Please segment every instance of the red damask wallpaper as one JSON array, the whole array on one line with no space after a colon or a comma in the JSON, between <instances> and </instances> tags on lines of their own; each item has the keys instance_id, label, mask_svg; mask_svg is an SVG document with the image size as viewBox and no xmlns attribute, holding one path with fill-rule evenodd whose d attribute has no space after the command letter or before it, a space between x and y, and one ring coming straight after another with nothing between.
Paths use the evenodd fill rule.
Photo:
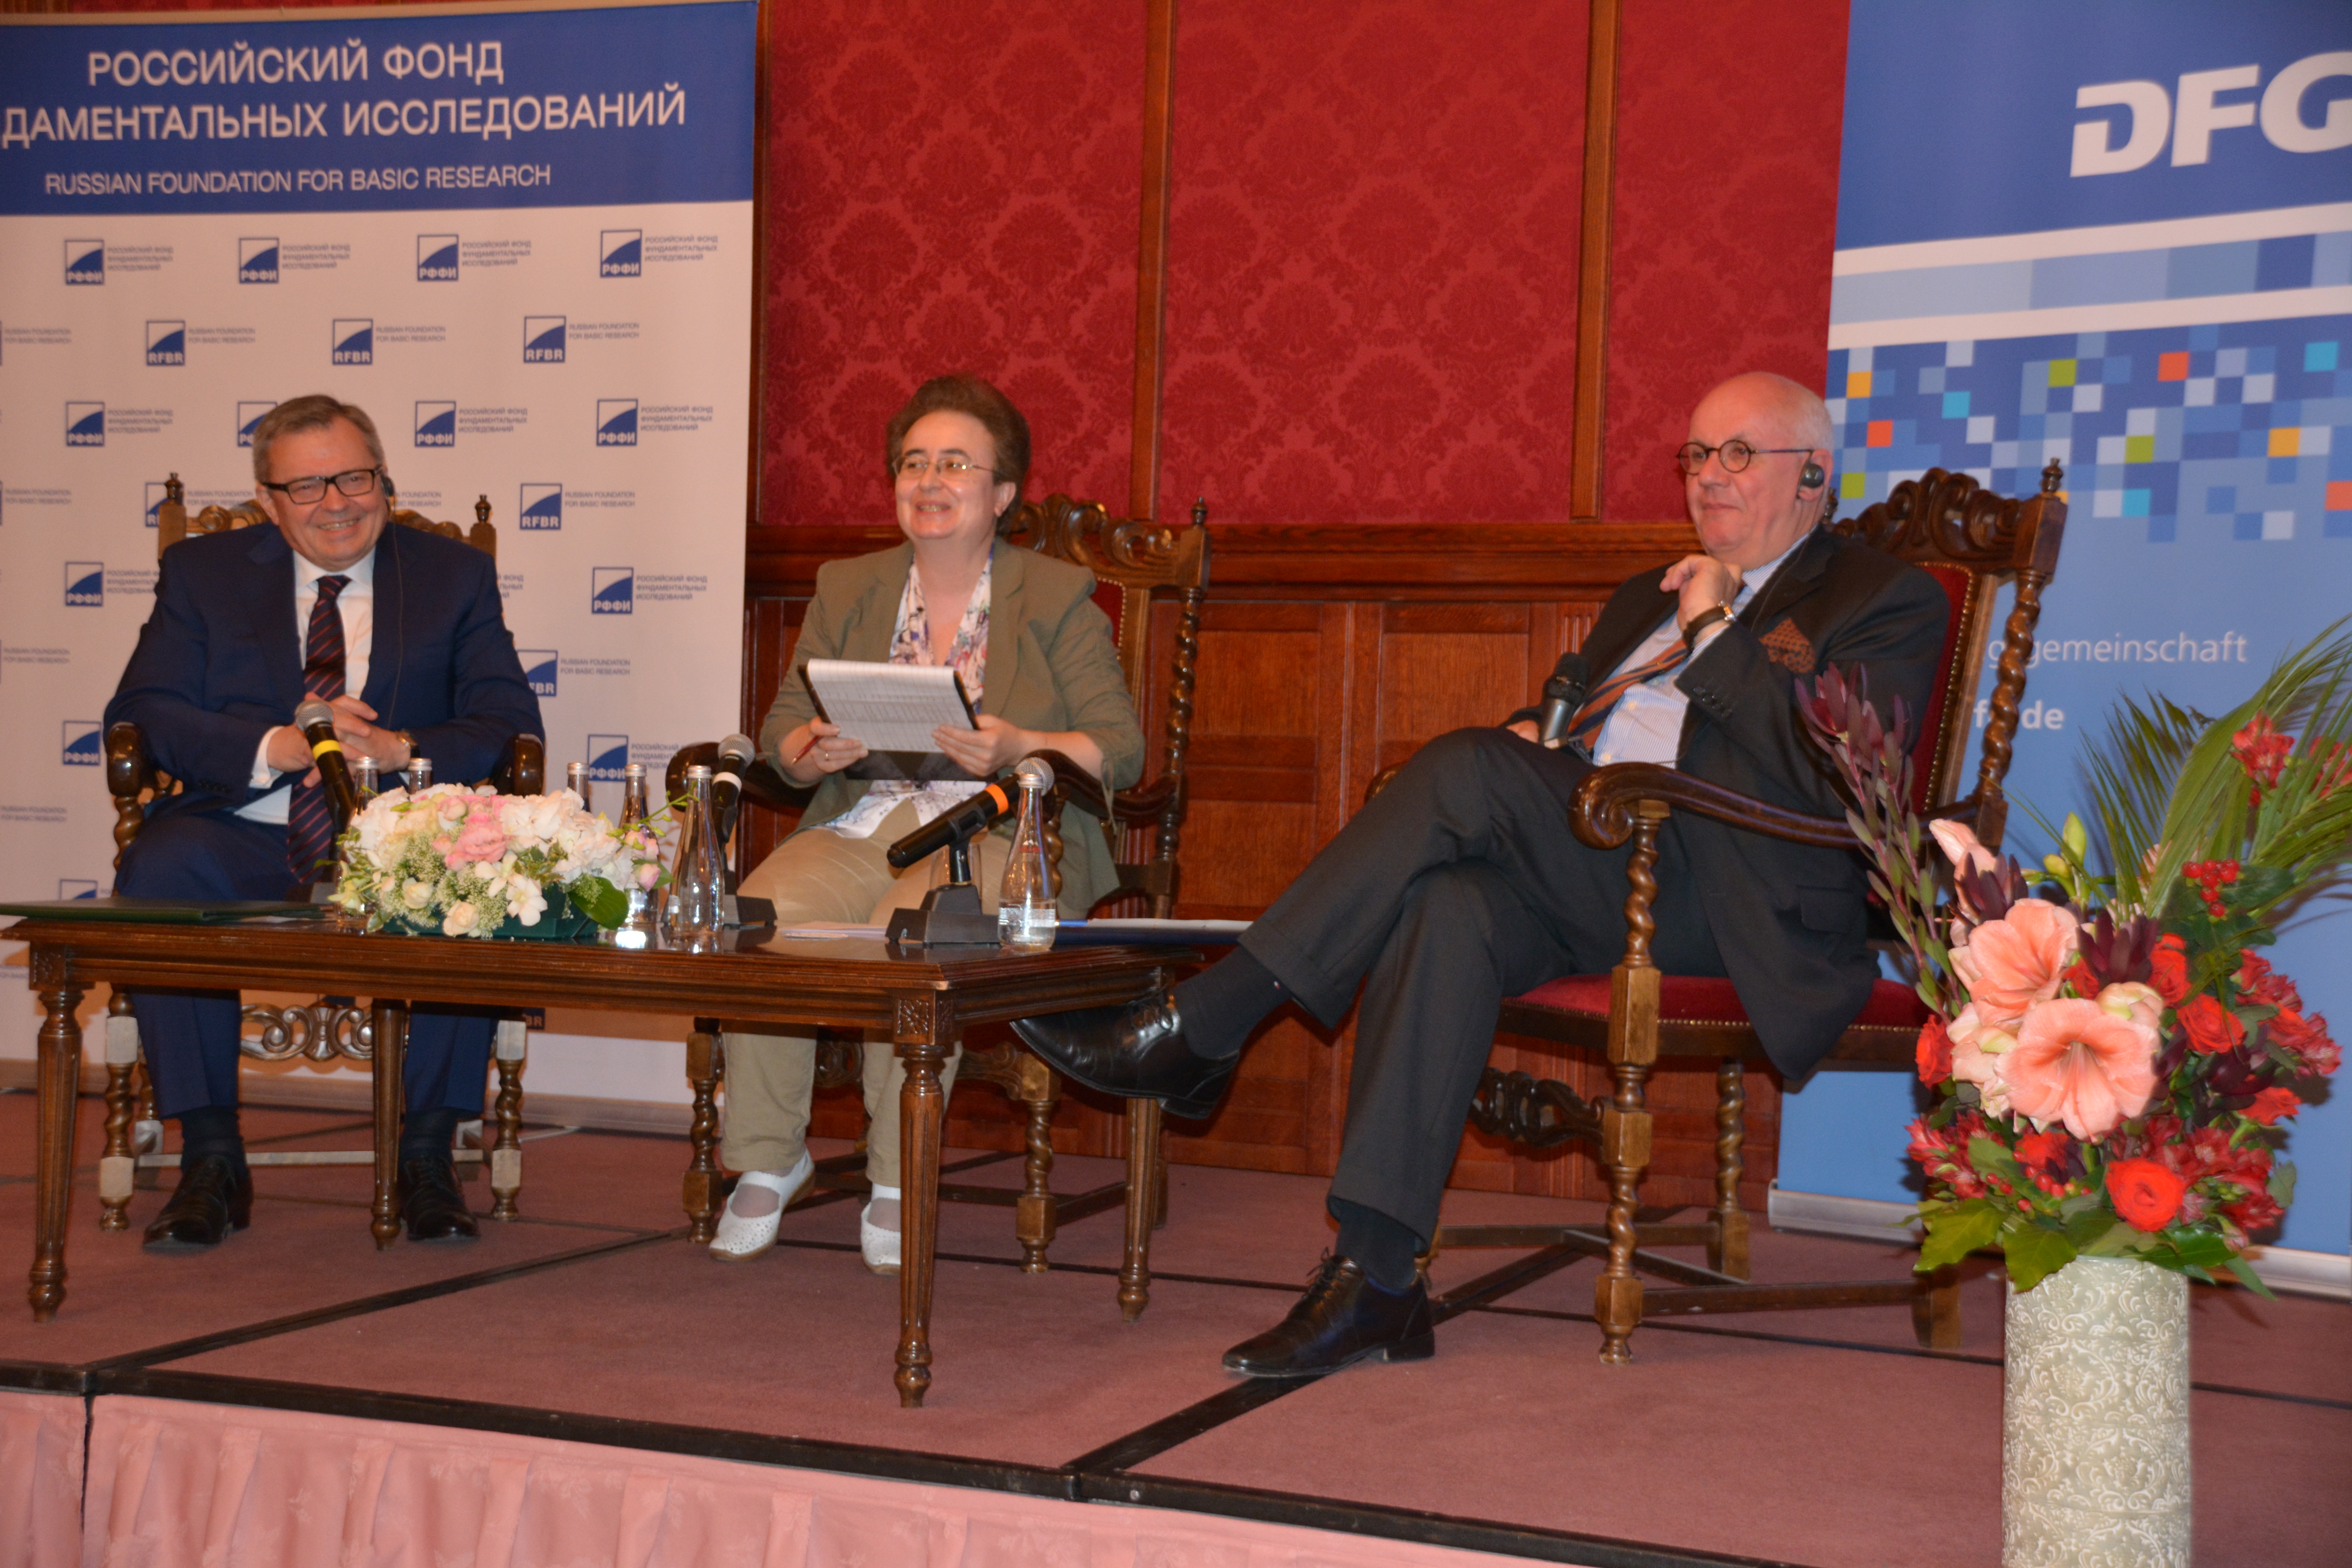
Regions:
<instances>
[{"instance_id":1,"label":"red damask wallpaper","mask_svg":"<svg viewBox=\"0 0 2352 1568\"><path fill-rule=\"evenodd\" d=\"M1566 517L1566 447L1572 384L1587 7L1574 0L1496 5L1479 0L1305 0L1274 11L1245 0L1182 0L1179 24L1161 515L1175 515L1203 493L1221 521L1349 522Z\"/></svg>"},{"instance_id":2,"label":"red damask wallpaper","mask_svg":"<svg viewBox=\"0 0 2352 1568\"><path fill-rule=\"evenodd\" d=\"M886 420L925 376L969 368L999 382L1034 427L1032 494L1057 489L1123 508L1129 483L1140 161L1143 6L1130 0L1044 5L1012 0L810 0L772 12L770 36L765 378L757 520L763 523L887 522L891 513L882 438Z\"/></svg>"},{"instance_id":3,"label":"red damask wallpaper","mask_svg":"<svg viewBox=\"0 0 2352 1568\"><path fill-rule=\"evenodd\" d=\"M1845 65L1847 0L1717 0L1699 13L1675 0L1626 0L1622 35L1603 514L1620 520L1678 517L1685 508L1670 453L1685 437L1688 413L1709 385L1739 370L1775 370L1818 390L1823 382Z\"/></svg>"}]
</instances>

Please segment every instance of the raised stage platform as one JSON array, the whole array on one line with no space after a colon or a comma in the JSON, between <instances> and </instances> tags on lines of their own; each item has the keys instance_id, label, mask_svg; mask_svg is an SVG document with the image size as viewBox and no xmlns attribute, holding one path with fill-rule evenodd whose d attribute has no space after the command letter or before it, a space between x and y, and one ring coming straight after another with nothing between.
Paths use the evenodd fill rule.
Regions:
<instances>
[{"instance_id":1,"label":"raised stage platform","mask_svg":"<svg viewBox=\"0 0 2352 1568\"><path fill-rule=\"evenodd\" d=\"M946 1205L934 1324L935 1381L924 1409L902 1411L890 1381L897 1284L863 1269L853 1201L824 1196L789 1215L782 1246L749 1265L721 1265L682 1238L680 1141L579 1131L530 1142L520 1217L468 1246L373 1247L364 1169L262 1169L254 1226L209 1255L148 1256L136 1235L163 1195L141 1194L129 1234L100 1234L92 1173L102 1108L83 1101L68 1301L52 1324L0 1309L0 1565L108 1562L872 1564L1443 1564L1492 1552L1606 1568L1735 1563L1972 1568L1999 1559L2000 1283L1982 1270L1968 1284L1961 1351L1918 1352L1902 1307L1650 1322L1630 1368L1598 1365L1588 1260L1496 1294L1493 1275L1528 1255L1470 1251L1440 1258L1434 1281L1455 1305L1432 1362L1358 1369L1300 1386L1237 1383L1217 1368L1222 1349L1280 1316L1330 1237L1318 1179L1177 1166L1144 1319L1122 1325L1115 1300L1121 1216L1112 1210L1065 1228L1045 1276L1022 1274L1006 1209ZM2199 1288L2195 1301L2197 1546L2200 1564L2334 1564L2352 1533L2352 1307ZM1895 1247L1759 1232L1755 1275L1782 1280L1901 1275L1908 1259ZM33 1098L0 1092L0 1258L30 1261ZM366 1135L357 1117L251 1109L247 1137L272 1147L346 1146ZM1448 1200L1453 1223L1598 1219L1592 1205L1462 1192ZM967 1181L1019 1184L1013 1157L950 1152ZM1111 1163L1067 1158L1057 1188L1108 1180Z\"/></svg>"}]
</instances>

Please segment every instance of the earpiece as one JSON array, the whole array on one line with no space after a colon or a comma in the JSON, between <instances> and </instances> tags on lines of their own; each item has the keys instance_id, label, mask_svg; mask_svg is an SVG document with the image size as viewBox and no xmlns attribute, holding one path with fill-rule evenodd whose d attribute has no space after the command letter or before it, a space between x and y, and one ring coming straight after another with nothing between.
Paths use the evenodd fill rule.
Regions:
<instances>
[{"instance_id":1,"label":"earpiece","mask_svg":"<svg viewBox=\"0 0 2352 1568\"><path fill-rule=\"evenodd\" d=\"M1826 481L1826 473L1819 464L1809 460L1801 471L1800 477L1800 489L1819 489Z\"/></svg>"}]
</instances>

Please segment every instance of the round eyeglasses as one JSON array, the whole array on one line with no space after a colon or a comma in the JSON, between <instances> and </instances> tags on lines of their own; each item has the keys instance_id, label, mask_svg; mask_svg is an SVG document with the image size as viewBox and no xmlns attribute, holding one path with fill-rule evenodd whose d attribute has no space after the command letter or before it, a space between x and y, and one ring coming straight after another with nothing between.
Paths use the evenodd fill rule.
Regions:
<instances>
[{"instance_id":1,"label":"round eyeglasses","mask_svg":"<svg viewBox=\"0 0 2352 1568\"><path fill-rule=\"evenodd\" d=\"M961 456L944 456L936 459L923 454L909 454L900 458L893 473L899 480L919 482L935 471L943 483L956 484L977 472L998 478L994 471Z\"/></svg>"},{"instance_id":2,"label":"round eyeglasses","mask_svg":"<svg viewBox=\"0 0 2352 1568\"><path fill-rule=\"evenodd\" d=\"M283 482L262 481L263 488L282 493L296 504L312 504L323 499L330 482L344 496L355 498L371 495L376 489L383 471L379 468L368 468L349 470L331 476L308 476Z\"/></svg>"},{"instance_id":3,"label":"round eyeglasses","mask_svg":"<svg viewBox=\"0 0 2352 1568\"><path fill-rule=\"evenodd\" d=\"M1715 447L1690 441L1676 450L1675 458L1677 468L1685 476L1696 476L1705 468L1710 455L1717 456L1726 472L1738 473L1747 469L1756 456L1811 452L1812 447L1758 448L1744 440L1735 438Z\"/></svg>"}]
</instances>

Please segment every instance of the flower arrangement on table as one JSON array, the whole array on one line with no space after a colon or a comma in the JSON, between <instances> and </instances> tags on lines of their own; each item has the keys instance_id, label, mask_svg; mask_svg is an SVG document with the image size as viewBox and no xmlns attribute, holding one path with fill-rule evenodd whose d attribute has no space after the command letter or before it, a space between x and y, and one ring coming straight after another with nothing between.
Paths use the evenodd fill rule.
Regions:
<instances>
[{"instance_id":1,"label":"flower arrangement on table","mask_svg":"<svg viewBox=\"0 0 2352 1568\"><path fill-rule=\"evenodd\" d=\"M2214 721L2154 695L2146 707L2126 700L2089 766L2092 804L2114 862L2110 875L2092 873L2088 829L2070 813L2052 854L2032 871L1990 851L1966 826L1916 817L1905 713L1884 724L1863 691L1829 669L1798 697L1809 727L1835 760L1855 804L1848 816L1871 863L1871 881L1918 964L1917 992L1933 1015L1917 1041L1917 1077L1936 1090L1936 1106L1912 1124L1909 1152L1927 1176L1923 1272L1989 1246L2001 1249L2012 1284L2024 1290L2079 1256L2137 1258L2210 1282L2218 1267L2268 1294L2242 1255L2251 1235L2276 1222L2293 1198L2294 1171L2275 1148L2315 1081L2336 1071L2342 1053L2291 982L2260 956L2280 907L2344 865L2352 828L2352 640L2338 625L2282 661L2244 705Z\"/></svg>"},{"instance_id":2,"label":"flower arrangement on table","mask_svg":"<svg viewBox=\"0 0 2352 1568\"><path fill-rule=\"evenodd\" d=\"M601 816L590 816L574 792L520 796L441 784L415 795L397 788L374 796L356 814L341 839L344 868L334 896L339 907L365 920L367 930L460 937L532 936L565 940L621 924L627 912L626 887L652 889L664 879L655 834L641 825L623 833Z\"/></svg>"}]
</instances>

